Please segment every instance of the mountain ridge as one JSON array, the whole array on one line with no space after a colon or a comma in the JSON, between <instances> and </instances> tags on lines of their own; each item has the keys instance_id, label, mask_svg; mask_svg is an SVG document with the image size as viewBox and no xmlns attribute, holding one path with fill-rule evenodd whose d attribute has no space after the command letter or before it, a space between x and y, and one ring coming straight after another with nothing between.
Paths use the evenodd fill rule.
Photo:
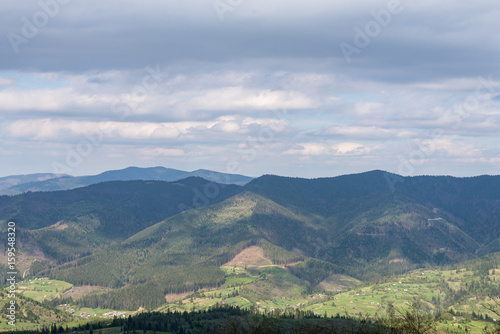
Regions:
<instances>
[{"instance_id":1,"label":"mountain ridge","mask_svg":"<svg viewBox=\"0 0 500 334\"><path fill-rule=\"evenodd\" d=\"M108 181L156 180L169 181L174 181L184 179L191 176L198 176L210 181L225 184L229 184L244 185L253 179L253 178L238 174L230 174L201 169L196 170L191 172L158 166L144 168L131 166L124 169L106 171L96 175L82 176L59 175L53 174L34 174L15 176L8 176L0 179L0 195L15 195L30 191L47 191L68 190Z\"/></svg>"}]
</instances>

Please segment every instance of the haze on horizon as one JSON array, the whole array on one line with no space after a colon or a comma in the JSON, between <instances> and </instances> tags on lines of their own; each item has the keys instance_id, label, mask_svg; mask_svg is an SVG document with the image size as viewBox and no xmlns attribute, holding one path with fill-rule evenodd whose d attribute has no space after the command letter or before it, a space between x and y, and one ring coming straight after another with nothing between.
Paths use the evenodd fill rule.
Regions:
<instances>
[{"instance_id":1,"label":"haze on horizon","mask_svg":"<svg viewBox=\"0 0 500 334\"><path fill-rule=\"evenodd\" d=\"M169 0L151 0L140 3L128 0L94 1L42 0L25 2L6 2L1 13L0 76L0 176L44 172L63 172L74 175L87 175L133 166L162 166L190 171L201 168L253 176L268 174L306 177L333 176L379 169L404 175L440 174L459 176L500 173L499 135L500 115L500 78L499 53L500 3L493 1L366 1L328 1L196 0L185 3Z\"/></svg>"}]
</instances>

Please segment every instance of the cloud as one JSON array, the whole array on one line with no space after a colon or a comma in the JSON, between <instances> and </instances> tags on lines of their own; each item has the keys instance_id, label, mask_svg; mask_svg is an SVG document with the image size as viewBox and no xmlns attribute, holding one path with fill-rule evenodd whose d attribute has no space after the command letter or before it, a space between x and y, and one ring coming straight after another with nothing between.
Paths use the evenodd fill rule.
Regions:
<instances>
[{"instance_id":1,"label":"cloud","mask_svg":"<svg viewBox=\"0 0 500 334\"><path fill-rule=\"evenodd\" d=\"M97 104L104 105L111 105L114 100L112 96L100 94L84 94L76 91L71 88L61 88L59 89L43 89L23 90L7 89L0 92L0 109L10 111L31 111L35 110L44 111L54 111L67 112L75 107L92 107Z\"/></svg>"},{"instance_id":2,"label":"cloud","mask_svg":"<svg viewBox=\"0 0 500 334\"><path fill-rule=\"evenodd\" d=\"M156 157L161 156L181 156L185 154L183 150L179 149L165 148L148 148L144 149L141 149L140 154L146 156L152 156Z\"/></svg>"},{"instance_id":3,"label":"cloud","mask_svg":"<svg viewBox=\"0 0 500 334\"><path fill-rule=\"evenodd\" d=\"M109 121L97 122L79 121L73 120L31 119L29 120L21 120L14 122L6 127L7 133L11 138L28 138L36 140L67 140L73 138L84 138L85 134L104 136L108 139L114 139L118 138L130 140L131 139L169 139L176 138L182 133L186 133L192 128L201 124L196 122L190 123L152 123L144 122L140 123L124 122L115 122Z\"/></svg>"},{"instance_id":4,"label":"cloud","mask_svg":"<svg viewBox=\"0 0 500 334\"><path fill-rule=\"evenodd\" d=\"M480 157L482 154L482 150L478 148L472 143L465 142L461 140L441 139L437 139L435 140L427 140L422 143L430 152L436 151L438 153L444 154L448 156L457 157Z\"/></svg>"},{"instance_id":5,"label":"cloud","mask_svg":"<svg viewBox=\"0 0 500 334\"><path fill-rule=\"evenodd\" d=\"M282 108L297 109L313 108L317 106L316 103L299 92L295 92L258 90L246 90L241 87L228 87L226 88L206 91L202 96L197 96L185 103L180 104L184 108L188 108L194 110L227 110L244 109L273 110Z\"/></svg>"},{"instance_id":6,"label":"cloud","mask_svg":"<svg viewBox=\"0 0 500 334\"><path fill-rule=\"evenodd\" d=\"M364 145L357 143L346 142L337 144L333 145L329 145L324 143L304 143L298 144L298 148L294 149L290 149L284 152L285 155L295 155L318 156L341 155L359 155L369 153L372 149Z\"/></svg>"},{"instance_id":7,"label":"cloud","mask_svg":"<svg viewBox=\"0 0 500 334\"><path fill-rule=\"evenodd\" d=\"M36 73L36 77L42 78L38 85L45 85L48 81L59 80L64 83L64 87L44 88L35 88L29 87L24 89L12 88L0 91L0 109L7 113L23 113L63 117L108 118L118 120L154 120L173 121L214 118L230 112L264 112L282 109L299 110L316 108L327 103L323 97L318 97L312 92L300 92L292 88L301 86L293 84L290 90L281 89L255 88L251 86L260 85L254 81L263 81L262 74L256 73L252 74L230 72L204 73L202 78L191 75L166 77L150 87L151 76L147 71L129 72L125 71L90 73L84 76L47 73ZM237 82L240 86L229 86Z\"/></svg>"},{"instance_id":8,"label":"cloud","mask_svg":"<svg viewBox=\"0 0 500 334\"><path fill-rule=\"evenodd\" d=\"M387 139L406 138L410 138L416 136L416 133L409 131L405 129L390 129L382 128L374 126L334 126L327 129L319 131L315 134L322 136L336 136L353 138L374 139Z\"/></svg>"},{"instance_id":9,"label":"cloud","mask_svg":"<svg viewBox=\"0 0 500 334\"><path fill-rule=\"evenodd\" d=\"M257 137L263 135L262 129L266 129L264 135L275 134L285 131L287 124L283 121L268 119L238 118L230 116L225 116L209 121L157 122L120 122L108 120L96 121L89 121L58 119L39 119L17 120L8 125L4 129L4 134L10 138L38 140L61 140L65 141L79 139L91 136L101 137L105 140L120 141L139 140L137 141L167 139L178 139L188 141L196 141L227 140L233 138L235 134L243 136L253 136Z\"/></svg>"},{"instance_id":10,"label":"cloud","mask_svg":"<svg viewBox=\"0 0 500 334\"><path fill-rule=\"evenodd\" d=\"M6 87L14 85L15 82L13 80L6 78L0 77L0 87Z\"/></svg>"},{"instance_id":11,"label":"cloud","mask_svg":"<svg viewBox=\"0 0 500 334\"><path fill-rule=\"evenodd\" d=\"M215 66L222 63L237 69L255 69L270 65L277 69L293 70L305 66L320 66L327 73L347 75L384 81L426 81L430 78L437 79L463 77L488 73L497 73L495 56L500 44L491 32L500 16L495 2L486 1L470 6L462 3L454 4L452 9L445 5L424 1L408 3L402 1L402 12L392 17L390 22L348 66L339 47L341 42L354 44L356 26L363 30L368 22L375 20L371 13L387 9L387 1L362 1L357 3L317 1L310 3L295 1L255 1L237 6L227 14L227 19L221 22L211 2L198 0L187 3L168 1L151 1L146 5L139 5L130 0L102 2L90 0L83 3L75 2L62 6L58 14L25 45L20 45L20 53L16 55L5 38L2 52L2 69L30 68L45 71L63 70L78 72L96 70L136 69L157 64L189 64L205 62ZM1 33L5 35L10 32L21 34L23 23L21 17L31 18L41 8L35 4L11 4L3 12Z\"/></svg>"}]
</instances>

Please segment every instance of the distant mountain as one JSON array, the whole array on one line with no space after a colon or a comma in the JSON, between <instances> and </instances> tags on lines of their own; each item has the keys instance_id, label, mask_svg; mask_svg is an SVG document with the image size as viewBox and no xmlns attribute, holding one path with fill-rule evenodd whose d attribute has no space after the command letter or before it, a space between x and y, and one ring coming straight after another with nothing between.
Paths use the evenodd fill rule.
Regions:
<instances>
[{"instance_id":1,"label":"distant mountain","mask_svg":"<svg viewBox=\"0 0 500 334\"><path fill-rule=\"evenodd\" d=\"M202 169L190 172L162 167L141 168L137 167L129 167L121 170L107 171L97 175L75 177L67 175L60 176L52 174L36 174L20 176L13 176L5 177L0 179L0 195L14 195L30 191L48 191L67 190L108 181L152 180L170 181L174 181L193 176L201 177L207 180L223 184L230 184L243 185L251 181L251 177L235 174L221 173Z\"/></svg>"},{"instance_id":2,"label":"distant mountain","mask_svg":"<svg viewBox=\"0 0 500 334\"><path fill-rule=\"evenodd\" d=\"M58 178L67 175L62 175L47 173L37 173L39 174L19 175L14 175L0 178L0 193L10 188L15 187L19 185L30 183L42 182L48 180Z\"/></svg>"}]
</instances>

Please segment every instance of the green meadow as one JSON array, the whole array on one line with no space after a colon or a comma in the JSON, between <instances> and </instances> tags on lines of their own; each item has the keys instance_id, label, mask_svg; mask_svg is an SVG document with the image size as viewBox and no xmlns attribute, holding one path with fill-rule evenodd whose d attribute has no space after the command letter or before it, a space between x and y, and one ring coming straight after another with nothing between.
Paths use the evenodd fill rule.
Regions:
<instances>
[{"instance_id":1,"label":"green meadow","mask_svg":"<svg viewBox=\"0 0 500 334\"><path fill-rule=\"evenodd\" d=\"M364 318L381 319L386 318L391 307L402 310L417 302L426 311L438 315L438 326L460 333L467 330L471 333L481 333L486 326L491 326L495 315L487 311L483 305L491 301L488 295L491 290L499 289L500 269L489 270L487 275L466 268L448 269L422 269L387 278L375 283L362 283L352 279L359 287L343 285L344 289L353 288L343 292L313 289L281 267L269 267L254 269L247 269L243 267L227 266L222 268L227 274L225 284L216 289L207 289L197 292L161 307L157 310L185 311L206 309L216 304L225 304L253 309L263 312L283 312L295 309L306 311L310 310L319 315L331 317L336 315ZM344 276L342 282L350 282Z\"/></svg>"}]
</instances>

